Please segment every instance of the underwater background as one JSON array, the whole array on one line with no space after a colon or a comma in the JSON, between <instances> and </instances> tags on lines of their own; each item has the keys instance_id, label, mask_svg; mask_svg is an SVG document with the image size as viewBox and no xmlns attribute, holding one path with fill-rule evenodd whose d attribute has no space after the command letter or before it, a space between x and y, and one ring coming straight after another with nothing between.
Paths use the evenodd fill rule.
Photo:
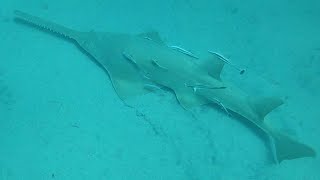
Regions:
<instances>
[{"instance_id":1,"label":"underwater background","mask_svg":"<svg viewBox=\"0 0 320 180\"><path fill-rule=\"evenodd\" d=\"M320 158L303 158L275 163L267 140L253 129L245 125L237 118L228 116L223 110L206 106L197 108L190 113L180 107L174 95L167 91L159 91L132 99L132 106L125 105L117 96L107 74L103 71L72 43L49 33L17 23L14 19L13 10L20 10L81 31L102 31L132 33L138 33L156 30L169 45L176 45L194 52L212 50L222 54L239 67L246 68L246 73L242 75L230 66L226 65L221 78L236 85L253 96L280 95L286 102L268 115L266 121L292 137L311 146L319 153L320 149L320 110L320 2L315 0L301 1L294 0L248 1L226 0L215 1L203 0L196 1L186 0L149 1L145 0L94 0L90 1L78 0L0 0L0 7L0 180L43 179L79 180L94 179L139 179L194 180L271 179L315 180L320 179Z\"/></svg>"}]
</instances>

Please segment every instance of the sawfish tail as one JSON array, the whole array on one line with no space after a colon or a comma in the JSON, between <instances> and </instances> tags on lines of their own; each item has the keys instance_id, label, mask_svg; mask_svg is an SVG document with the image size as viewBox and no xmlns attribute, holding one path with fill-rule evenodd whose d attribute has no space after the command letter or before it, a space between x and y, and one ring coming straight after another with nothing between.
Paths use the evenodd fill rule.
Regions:
<instances>
[{"instance_id":1,"label":"sawfish tail","mask_svg":"<svg viewBox=\"0 0 320 180\"><path fill-rule=\"evenodd\" d=\"M283 104L282 99L277 97L266 97L262 98L253 98L248 101L252 109L256 114L260 118L252 120L256 124L261 128L269 135L272 142L275 159L279 163L283 161L283 160L287 160L306 157L316 157L316 152L309 146L299 142L280 132L270 127L264 123L265 116L273 110L279 106Z\"/></svg>"},{"instance_id":2,"label":"sawfish tail","mask_svg":"<svg viewBox=\"0 0 320 180\"><path fill-rule=\"evenodd\" d=\"M282 162L283 160L287 160L299 158L308 157L313 157L317 156L315 150L310 147L309 146L292 139L286 135L274 130L270 132L271 138L272 142L273 141L275 157L278 163Z\"/></svg>"},{"instance_id":3,"label":"sawfish tail","mask_svg":"<svg viewBox=\"0 0 320 180\"><path fill-rule=\"evenodd\" d=\"M15 10L14 13L16 17L17 18L24 21L34 25L50 31L58 34L71 39L76 39L78 32L69 28L57 24L43 19L39 17L34 16L18 10Z\"/></svg>"}]
</instances>

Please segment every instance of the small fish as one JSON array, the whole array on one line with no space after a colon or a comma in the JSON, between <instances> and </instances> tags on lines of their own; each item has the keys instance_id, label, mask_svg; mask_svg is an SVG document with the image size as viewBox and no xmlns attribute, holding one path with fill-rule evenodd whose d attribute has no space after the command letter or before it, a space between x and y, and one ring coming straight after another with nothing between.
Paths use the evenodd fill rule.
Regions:
<instances>
[{"instance_id":1,"label":"small fish","mask_svg":"<svg viewBox=\"0 0 320 180\"><path fill-rule=\"evenodd\" d=\"M214 54L220 57L220 59L226 63L227 64L228 64L237 70L238 70L241 75L245 73L246 70L241 68L240 68L234 64L232 63L228 60L226 59L228 58L226 58L220 54L219 53L208 50L209 53Z\"/></svg>"},{"instance_id":2,"label":"small fish","mask_svg":"<svg viewBox=\"0 0 320 180\"><path fill-rule=\"evenodd\" d=\"M144 84L144 87L147 89L152 91L157 90L162 90L159 86L152 84Z\"/></svg>"},{"instance_id":3,"label":"small fish","mask_svg":"<svg viewBox=\"0 0 320 180\"><path fill-rule=\"evenodd\" d=\"M215 98L211 99L215 101L216 101L218 105L222 107L222 109L226 112L228 116L232 116L231 115L227 109L223 104L222 102Z\"/></svg>"},{"instance_id":4,"label":"small fish","mask_svg":"<svg viewBox=\"0 0 320 180\"><path fill-rule=\"evenodd\" d=\"M132 56L125 52L122 52L123 56L128 60L137 65L137 63Z\"/></svg>"},{"instance_id":5,"label":"small fish","mask_svg":"<svg viewBox=\"0 0 320 180\"><path fill-rule=\"evenodd\" d=\"M152 59L152 64L153 64L158 67L165 70L167 70L169 69L165 67L161 65L160 65L158 61L154 59Z\"/></svg>"},{"instance_id":6,"label":"small fish","mask_svg":"<svg viewBox=\"0 0 320 180\"><path fill-rule=\"evenodd\" d=\"M198 59L200 58L198 57L191 52L183 48L178 46L173 45L168 47L172 48L170 49L176 50L193 58Z\"/></svg>"},{"instance_id":7,"label":"small fish","mask_svg":"<svg viewBox=\"0 0 320 180\"><path fill-rule=\"evenodd\" d=\"M223 86L219 86L219 87L212 86L201 84L190 85L186 83L185 82L185 87L188 87L193 88L194 92L195 92L199 89L224 89L227 87Z\"/></svg>"}]
</instances>

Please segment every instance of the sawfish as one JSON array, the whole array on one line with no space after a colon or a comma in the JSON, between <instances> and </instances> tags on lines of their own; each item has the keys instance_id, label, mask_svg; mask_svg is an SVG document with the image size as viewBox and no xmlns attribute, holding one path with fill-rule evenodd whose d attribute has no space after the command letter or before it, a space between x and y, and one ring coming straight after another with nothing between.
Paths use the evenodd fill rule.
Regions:
<instances>
[{"instance_id":1,"label":"sawfish","mask_svg":"<svg viewBox=\"0 0 320 180\"><path fill-rule=\"evenodd\" d=\"M59 34L64 37L73 41L96 60L107 72L114 88L120 99L124 101L131 97L150 93L150 86L159 87L164 87L174 93L179 103L184 109L189 110L194 107L211 104L217 104L223 107L226 112L231 112L239 115L248 122L252 124L270 137L275 160L279 163L285 160L307 157L315 157L316 153L314 149L296 140L268 125L264 121L266 115L279 106L283 104L283 100L278 97L255 97L248 94L230 83L223 81L221 77L221 73L226 62L219 54L208 52L207 58L199 58L196 62L190 54L171 48L163 41L158 33L153 31L139 34L130 34L110 32L84 32L75 30L20 11L15 11L16 18L20 20L48 31Z\"/></svg>"}]
</instances>

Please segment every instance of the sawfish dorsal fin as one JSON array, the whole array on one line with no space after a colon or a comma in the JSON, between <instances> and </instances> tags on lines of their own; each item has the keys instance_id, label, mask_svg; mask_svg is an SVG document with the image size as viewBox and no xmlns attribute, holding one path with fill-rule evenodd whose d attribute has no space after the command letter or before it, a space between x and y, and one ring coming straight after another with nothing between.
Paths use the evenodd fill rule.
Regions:
<instances>
[{"instance_id":1,"label":"sawfish dorsal fin","mask_svg":"<svg viewBox=\"0 0 320 180\"><path fill-rule=\"evenodd\" d=\"M149 31L147 32L138 34L138 36L144 38L149 39L159 44L165 45L166 44L163 39L162 39L157 31Z\"/></svg>"},{"instance_id":2,"label":"sawfish dorsal fin","mask_svg":"<svg viewBox=\"0 0 320 180\"><path fill-rule=\"evenodd\" d=\"M222 80L221 79L220 75L225 64L225 63L222 58L222 57L217 54L213 53L215 54L210 55L210 57L206 58L201 64L202 67L207 71L209 75L218 80Z\"/></svg>"},{"instance_id":3,"label":"sawfish dorsal fin","mask_svg":"<svg viewBox=\"0 0 320 180\"><path fill-rule=\"evenodd\" d=\"M251 103L250 101L251 106L258 115L263 120L264 117L273 110L283 104L283 100L278 97L265 97L263 98L256 98L251 100Z\"/></svg>"}]
</instances>

